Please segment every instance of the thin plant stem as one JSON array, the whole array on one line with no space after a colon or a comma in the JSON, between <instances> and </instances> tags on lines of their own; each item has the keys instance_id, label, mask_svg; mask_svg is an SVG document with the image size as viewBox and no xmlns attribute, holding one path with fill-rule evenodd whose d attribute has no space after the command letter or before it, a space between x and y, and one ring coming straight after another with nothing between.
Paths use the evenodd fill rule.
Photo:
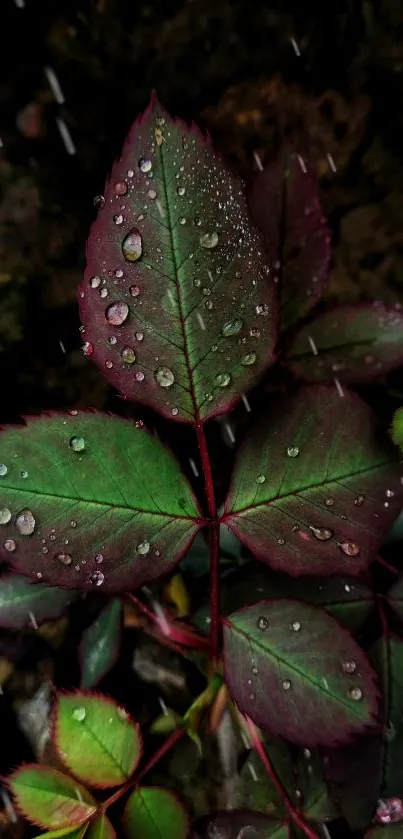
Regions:
<instances>
[{"instance_id":1,"label":"thin plant stem","mask_svg":"<svg viewBox=\"0 0 403 839\"><path fill-rule=\"evenodd\" d=\"M210 642L211 656L213 667L219 662L220 622L219 570L219 525L217 519L217 513L213 480L211 466L203 424L198 421L196 428L199 449L204 478L208 510L211 520L209 531L210 561Z\"/></svg>"},{"instance_id":2,"label":"thin plant stem","mask_svg":"<svg viewBox=\"0 0 403 839\"><path fill-rule=\"evenodd\" d=\"M142 602L136 595L128 594L127 598L156 628L156 632L153 633L165 644L178 652L182 652L179 644L194 650L208 651L208 643L204 636L181 624L177 621L169 614L159 615Z\"/></svg>"}]
</instances>

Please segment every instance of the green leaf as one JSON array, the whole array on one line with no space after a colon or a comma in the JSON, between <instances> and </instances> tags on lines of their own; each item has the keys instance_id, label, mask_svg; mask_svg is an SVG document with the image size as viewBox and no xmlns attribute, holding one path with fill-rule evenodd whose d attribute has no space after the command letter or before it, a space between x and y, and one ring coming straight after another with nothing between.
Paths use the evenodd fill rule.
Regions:
<instances>
[{"instance_id":1,"label":"green leaf","mask_svg":"<svg viewBox=\"0 0 403 839\"><path fill-rule=\"evenodd\" d=\"M370 829L365 835L364 839L403 839L403 824L396 824L392 825L382 826L379 825Z\"/></svg>"},{"instance_id":2,"label":"green leaf","mask_svg":"<svg viewBox=\"0 0 403 839\"><path fill-rule=\"evenodd\" d=\"M399 408L394 415L392 423L391 434L394 443L403 451L403 408Z\"/></svg>"},{"instance_id":3,"label":"green leaf","mask_svg":"<svg viewBox=\"0 0 403 839\"><path fill-rule=\"evenodd\" d=\"M334 745L348 741L353 733L357 733L374 724L378 703L378 694L374 673L363 652L350 635L337 621L320 608L292 600L262 601L233 614L224 621L224 669L226 682L232 697L241 709L260 727L293 742L307 746L316 745Z\"/></svg>"},{"instance_id":4,"label":"green leaf","mask_svg":"<svg viewBox=\"0 0 403 839\"><path fill-rule=\"evenodd\" d=\"M312 752L308 749L304 749L299 756L296 767L297 781L297 787L300 793L299 806L303 812L305 817L316 822L324 822L338 817L339 813L334 802L331 797L326 783L323 771L322 762L317 752Z\"/></svg>"},{"instance_id":5,"label":"green leaf","mask_svg":"<svg viewBox=\"0 0 403 839\"><path fill-rule=\"evenodd\" d=\"M53 738L62 760L75 775L90 785L103 788L123 783L131 776L141 757L142 743L139 728L124 709L105 696L78 692L60 695L55 710Z\"/></svg>"},{"instance_id":6,"label":"green leaf","mask_svg":"<svg viewBox=\"0 0 403 839\"><path fill-rule=\"evenodd\" d=\"M403 640L396 636L389 634L380 638L371 651L371 659L379 675L382 687L382 699L381 706L384 738L380 744L382 759L379 776L379 798L388 798L402 795L403 761L403 731L402 727L403 709Z\"/></svg>"},{"instance_id":7,"label":"green leaf","mask_svg":"<svg viewBox=\"0 0 403 839\"><path fill-rule=\"evenodd\" d=\"M166 789L155 787L140 787L131 794L128 800L124 811L123 822L125 832L129 839L187 839L189 830L189 823L188 816L181 802L172 792Z\"/></svg>"},{"instance_id":8,"label":"green leaf","mask_svg":"<svg viewBox=\"0 0 403 839\"><path fill-rule=\"evenodd\" d=\"M191 839L218 839L222 837L226 839L249 839L290 839L291 834L288 824L263 813L245 810L231 810L233 811L212 814L203 817L196 825Z\"/></svg>"},{"instance_id":9,"label":"green leaf","mask_svg":"<svg viewBox=\"0 0 403 839\"><path fill-rule=\"evenodd\" d=\"M14 771L9 780L9 785L15 798L16 804L20 812L29 820L44 828L71 828L88 820L96 811L96 805L88 791L73 779L56 770L34 764L28 764Z\"/></svg>"},{"instance_id":10,"label":"green leaf","mask_svg":"<svg viewBox=\"0 0 403 839\"><path fill-rule=\"evenodd\" d=\"M88 822L85 823L74 829L73 830L69 827L57 830L49 831L34 838L36 839L61 839L61 837L67 837L70 839L82 839L87 830Z\"/></svg>"},{"instance_id":11,"label":"green leaf","mask_svg":"<svg viewBox=\"0 0 403 839\"><path fill-rule=\"evenodd\" d=\"M403 621L403 575L397 581L390 589L388 593L388 601L393 610L398 616Z\"/></svg>"},{"instance_id":12,"label":"green leaf","mask_svg":"<svg viewBox=\"0 0 403 839\"><path fill-rule=\"evenodd\" d=\"M81 683L81 688L90 688L97 684L110 670L114 665L118 657L121 639L122 609L121 601L117 599L112 599L99 614L96 620L84 631L80 645Z\"/></svg>"},{"instance_id":13,"label":"green leaf","mask_svg":"<svg viewBox=\"0 0 403 839\"><path fill-rule=\"evenodd\" d=\"M403 498L403 489L394 450L380 434L373 415L368 406L353 394L345 392L343 399L334 387L304 387L297 394L280 401L276 407L253 428L239 452L226 504L223 520L250 549L258 559L290 574L360 574L376 551L400 510Z\"/></svg>"},{"instance_id":14,"label":"green leaf","mask_svg":"<svg viewBox=\"0 0 403 839\"><path fill-rule=\"evenodd\" d=\"M116 839L116 833L109 819L104 814L92 820L88 828L87 839Z\"/></svg>"},{"instance_id":15,"label":"green leaf","mask_svg":"<svg viewBox=\"0 0 403 839\"><path fill-rule=\"evenodd\" d=\"M302 327L296 334L287 353L285 361L295 375L307 381L314 382L332 381L335 376L344 384L362 383L370 381L403 364L403 314L392 307L384 306L378 303L364 303L360 305L351 305L341 306L320 314L312 321Z\"/></svg>"},{"instance_id":16,"label":"green leaf","mask_svg":"<svg viewBox=\"0 0 403 839\"><path fill-rule=\"evenodd\" d=\"M257 231L251 226L243 184L226 167L197 127L171 118L154 97L146 112L135 123L104 190L105 204L92 227L87 247L87 267L79 295L80 311L85 330L87 351L114 387L127 397L152 407L168 418L194 423L228 410L274 360L277 325L277 297L275 281Z\"/></svg>"},{"instance_id":17,"label":"green leaf","mask_svg":"<svg viewBox=\"0 0 403 839\"><path fill-rule=\"evenodd\" d=\"M60 617L70 604L76 597L74 592L55 587L51 587L28 579L19 574L7 573L0 578L0 626L9 629L20 629L33 624L37 624Z\"/></svg>"},{"instance_id":18,"label":"green leaf","mask_svg":"<svg viewBox=\"0 0 403 839\"><path fill-rule=\"evenodd\" d=\"M240 772L242 783L240 787L238 800L240 805L250 810L254 810L283 816L287 816L288 812L283 799L274 786L255 750L252 749ZM299 806L300 802L295 795L296 786L295 781L295 775L291 753L289 745L279 739L275 741L267 737L263 737L264 748L277 775L283 787L295 806Z\"/></svg>"},{"instance_id":19,"label":"green leaf","mask_svg":"<svg viewBox=\"0 0 403 839\"><path fill-rule=\"evenodd\" d=\"M12 428L0 433L0 504L5 522L1 527L0 558L11 563L17 571L66 588L92 589L101 586L108 591L131 590L173 569L199 530L200 520L197 504L189 485L172 456L155 437L130 422L108 415L94 412L47 416L32 420L24 427Z\"/></svg>"}]
</instances>

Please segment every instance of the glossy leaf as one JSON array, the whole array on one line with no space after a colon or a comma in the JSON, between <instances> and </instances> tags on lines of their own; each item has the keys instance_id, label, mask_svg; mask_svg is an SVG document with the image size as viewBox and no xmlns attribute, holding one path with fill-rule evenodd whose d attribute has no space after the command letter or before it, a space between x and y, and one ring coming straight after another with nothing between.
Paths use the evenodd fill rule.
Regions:
<instances>
[{"instance_id":1,"label":"glossy leaf","mask_svg":"<svg viewBox=\"0 0 403 839\"><path fill-rule=\"evenodd\" d=\"M104 814L91 821L87 834L86 839L116 839L116 833L109 819Z\"/></svg>"},{"instance_id":2,"label":"glossy leaf","mask_svg":"<svg viewBox=\"0 0 403 839\"><path fill-rule=\"evenodd\" d=\"M27 626L38 625L47 620L55 619L61 616L76 596L73 592L35 582L18 574L6 573L0 579L0 626L9 629L20 629Z\"/></svg>"},{"instance_id":3,"label":"glossy leaf","mask_svg":"<svg viewBox=\"0 0 403 839\"><path fill-rule=\"evenodd\" d=\"M0 479L0 508L7 511L1 529L0 558L11 563L17 571L67 588L96 589L100 586L107 591L131 590L171 570L182 556L199 528L197 505L189 485L171 454L165 450L155 437L130 422L105 414L92 412L45 416L31 421L25 426L0 432L0 464L4 465Z\"/></svg>"},{"instance_id":4,"label":"glossy leaf","mask_svg":"<svg viewBox=\"0 0 403 839\"><path fill-rule=\"evenodd\" d=\"M285 359L286 363L296 376L310 382L321 382L332 381L336 375L341 383L350 384L371 381L375 378L403 365L403 313L392 307L388 307L375 303L365 303L360 305L341 306L321 314L300 329L294 337Z\"/></svg>"},{"instance_id":5,"label":"glossy leaf","mask_svg":"<svg viewBox=\"0 0 403 839\"><path fill-rule=\"evenodd\" d=\"M189 831L189 822L187 814L181 802L172 792L166 789L155 787L139 787L130 796L125 807L123 819L123 826L128 839L179 839L187 839Z\"/></svg>"},{"instance_id":6,"label":"glossy leaf","mask_svg":"<svg viewBox=\"0 0 403 839\"><path fill-rule=\"evenodd\" d=\"M96 812L96 805L87 790L71 778L56 770L34 764L27 764L14 772L9 780L9 785L13 793L18 810L29 820L44 828L61 828L78 825L89 819Z\"/></svg>"},{"instance_id":7,"label":"glossy leaf","mask_svg":"<svg viewBox=\"0 0 403 839\"><path fill-rule=\"evenodd\" d=\"M383 441L370 408L356 396L347 392L342 399L336 389L321 387L303 387L296 396L286 398L254 427L240 449L225 507L224 521L249 548L258 559L290 574L359 574L374 554L400 510L403 490L395 451L387 440Z\"/></svg>"},{"instance_id":8,"label":"glossy leaf","mask_svg":"<svg viewBox=\"0 0 403 839\"><path fill-rule=\"evenodd\" d=\"M213 814L205 817L196 824L191 839L210 839L210 837L225 837L225 839L238 839L245 835L245 839L250 833L251 839L274 839L289 839L291 835L288 824L263 813L245 810L231 810L233 811Z\"/></svg>"},{"instance_id":9,"label":"glossy leaf","mask_svg":"<svg viewBox=\"0 0 403 839\"><path fill-rule=\"evenodd\" d=\"M196 127L171 118L154 97L148 109L135 123L105 187L105 204L91 230L87 251L87 269L78 297L88 351L111 383L127 397L150 406L171 419L194 423L227 410L273 361L277 322L276 286L257 231L251 225L242 183L226 169L210 142Z\"/></svg>"},{"instance_id":10,"label":"glossy leaf","mask_svg":"<svg viewBox=\"0 0 403 839\"><path fill-rule=\"evenodd\" d=\"M60 695L55 711L53 734L54 741L63 762L76 776L90 785L103 788L123 783L131 776L141 756L142 742L139 728L124 709L108 698L99 694L78 692Z\"/></svg>"},{"instance_id":11,"label":"glossy leaf","mask_svg":"<svg viewBox=\"0 0 403 839\"><path fill-rule=\"evenodd\" d=\"M284 149L275 160L256 175L249 193L249 201L253 220L264 235L267 253L279 276L281 301L280 310L282 326L286 328L305 315L322 296L328 280L330 263L330 235L319 202L317 182L307 162L299 155Z\"/></svg>"},{"instance_id":12,"label":"glossy leaf","mask_svg":"<svg viewBox=\"0 0 403 839\"><path fill-rule=\"evenodd\" d=\"M233 614L224 620L224 662L225 678L232 697L241 709L260 727L293 742L305 745L333 745L349 741L353 735L373 725L378 703L375 675L363 652L347 631L322 609L301 602L289 600L262 601Z\"/></svg>"},{"instance_id":13,"label":"glossy leaf","mask_svg":"<svg viewBox=\"0 0 403 839\"><path fill-rule=\"evenodd\" d=\"M403 620L403 577L400 577L394 585L390 589L388 595L388 601L391 607L401 620Z\"/></svg>"},{"instance_id":14,"label":"glossy leaf","mask_svg":"<svg viewBox=\"0 0 403 839\"><path fill-rule=\"evenodd\" d=\"M122 624L122 605L120 599L112 599L102 610L94 622L84 631L80 646L81 688L90 688L97 684L110 670L115 664L119 654Z\"/></svg>"}]
</instances>

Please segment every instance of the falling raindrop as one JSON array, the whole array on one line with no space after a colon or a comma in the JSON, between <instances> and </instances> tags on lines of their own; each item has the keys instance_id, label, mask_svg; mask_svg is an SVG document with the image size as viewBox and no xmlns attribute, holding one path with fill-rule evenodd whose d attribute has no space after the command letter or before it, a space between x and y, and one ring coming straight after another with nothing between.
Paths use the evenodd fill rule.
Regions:
<instances>
[{"instance_id":1,"label":"falling raindrop","mask_svg":"<svg viewBox=\"0 0 403 839\"><path fill-rule=\"evenodd\" d=\"M105 577L105 575L100 571L96 571L90 576L89 580L91 584L98 587L102 585L104 581Z\"/></svg>"},{"instance_id":2,"label":"falling raindrop","mask_svg":"<svg viewBox=\"0 0 403 839\"><path fill-rule=\"evenodd\" d=\"M131 263L139 260L142 254L142 238L137 228L132 228L123 240L122 247L122 251L126 261Z\"/></svg>"},{"instance_id":3,"label":"falling raindrop","mask_svg":"<svg viewBox=\"0 0 403 839\"><path fill-rule=\"evenodd\" d=\"M78 436L74 436L70 439L69 444L71 448L72 448L74 452L82 452L85 448L85 441L84 437Z\"/></svg>"},{"instance_id":4,"label":"falling raindrop","mask_svg":"<svg viewBox=\"0 0 403 839\"><path fill-rule=\"evenodd\" d=\"M128 364L133 364L136 360L136 355L134 351L131 347L124 347L121 353L121 356L124 362Z\"/></svg>"},{"instance_id":5,"label":"falling raindrop","mask_svg":"<svg viewBox=\"0 0 403 839\"><path fill-rule=\"evenodd\" d=\"M269 626L269 622L267 618L263 616L260 616L257 621L257 625L258 627L261 631L265 631Z\"/></svg>"},{"instance_id":6,"label":"falling raindrop","mask_svg":"<svg viewBox=\"0 0 403 839\"><path fill-rule=\"evenodd\" d=\"M221 327L221 332L224 337L230 337L238 334L243 326L243 320L240 318L235 318L228 321Z\"/></svg>"},{"instance_id":7,"label":"falling raindrop","mask_svg":"<svg viewBox=\"0 0 403 839\"><path fill-rule=\"evenodd\" d=\"M357 687L354 687L349 689L348 693L349 697L355 701L359 701L362 697L362 692L361 688Z\"/></svg>"},{"instance_id":8,"label":"falling raindrop","mask_svg":"<svg viewBox=\"0 0 403 839\"><path fill-rule=\"evenodd\" d=\"M257 357L255 352L251 352L246 354L242 357L242 364L245 366L249 366L253 365L256 361Z\"/></svg>"},{"instance_id":9,"label":"falling raindrop","mask_svg":"<svg viewBox=\"0 0 403 839\"><path fill-rule=\"evenodd\" d=\"M287 691L291 689L291 681L289 680L284 680L282 683L282 685L283 689Z\"/></svg>"},{"instance_id":10,"label":"falling raindrop","mask_svg":"<svg viewBox=\"0 0 403 839\"><path fill-rule=\"evenodd\" d=\"M348 674L352 674L356 671L357 667L357 665L355 661L351 659L347 660L342 662L342 669L344 673Z\"/></svg>"},{"instance_id":11,"label":"falling raindrop","mask_svg":"<svg viewBox=\"0 0 403 839\"><path fill-rule=\"evenodd\" d=\"M295 446L289 446L287 449L287 455L292 458L294 458L298 456L299 454L299 448Z\"/></svg>"},{"instance_id":12,"label":"falling raindrop","mask_svg":"<svg viewBox=\"0 0 403 839\"><path fill-rule=\"evenodd\" d=\"M353 557L356 556L360 553L360 548L357 544L353 542L346 541L339 544L339 546L345 555Z\"/></svg>"},{"instance_id":13,"label":"falling raindrop","mask_svg":"<svg viewBox=\"0 0 403 839\"><path fill-rule=\"evenodd\" d=\"M143 173L147 173L151 171L152 167L152 161L148 158L143 157L138 160L138 165L140 169Z\"/></svg>"},{"instance_id":14,"label":"falling raindrop","mask_svg":"<svg viewBox=\"0 0 403 839\"><path fill-rule=\"evenodd\" d=\"M85 720L86 716L86 711L84 707L79 707L74 709L72 715L73 719L79 722L83 722Z\"/></svg>"},{"instance_id":15,"label":"falling raindrop","mask_svg":"<svg viewBox=\"0 0 403 839\"><path fill-rule=\"evenodd\" d=\"M16 548L16 544L14 540L13 539L9 539L5 541L4 546L5 550L6 550L9 552L14 552Z\"/></svg>"},{"instance_id":16,"label":"falling raindrop","mask_svg":"<svg viewBox=\"0 0 403 839\"><path fill-rule=\"evenodd\" d=\"M4 464L0 464L0 477L3 477L7 474L8 470L7 466Z\"/></svg>"},{"instance_id":17,"label":"falling raindrop","mask_svg":"<svg viewBox=\"0 0 403 839\"><path fill-rule=\"evenodd\" d=\"M141 555L147 555L150 549L150 544L148 541L144 540L138 544L136 548L137 552Z\"/></svg>"},{"instance_id":18,"label":"falling raindrop","mask_svg":"<svg viewBox=\"0 0 403 839\"><path fill-rule=\"evenodd\" d=\"M0 525L7 525L11 518L11 512L8 508L4 507L5 508L0 508Z\"/></svg>"},{"instance_id":19,"label":"falling raindrop","mask_svg":"<svg viewBox=\"0 0 403 839\"><path fill-rule=\"evenodd\" d=\"M230 384L231 380L231 376L229 373L225 372L221 372L216 375L214 380L216 385L223 388L228 386Z\"/></svg>"},{"instance_id":20,"label":"falling raindrop","mask_svg":"<svg viewBox=\"0 0 403 839\"><path fill-rule=\"evenodd\" d=\"M98 288L101 283L101 280L99 276L92 276L89 281L89 284L92 289L94 289Z\"/></svg>"},{"instance_id":21,"label":"falling raindrop","mask_svg":"<svg viewBox=\"0 0 403 839\"><path fill-rule=\"evenodd\" d=\"M109 304L105 311L105 317L107 321L110 325L117 326L121 326L126 320L128 316L129 312L129 307L126 302L120 301L116 301L110 304Z\"/></svg>"},{"instance_id":22,"label":"falling raindrop","mask_svg":"<svg viewBox=\"0 0 403 839\"><path fill-rule=\"evenodd\" d=\"M211 233L206 233L201 235L199 240L201 246L207 249L211 249L215 247L218 243L218 235L216 231Z\"/></svg>"},{"instance_id":23,"label":"falling raindrop","mask_svg":"<svg viewBox=\"0 0 403 839\"><path fill-rule=\"evenodd\" d=\"M55 557L62 565L67 566L71 565L72 563L72 556L67 553L61 552L55 555L57 556Z\"/></svg>"},{"instance_id":24,"label":"falling raindrop","mask_svg":"<svg viewBox=\"0 0 403 839\"><path fill-rule=\"evenodd\" d=\"M315 527L311 526L309 529L313 534L318 541L328 541L334 535L333 531L328 528L323 528Z\"/></svg>"},{"instance_id":25,"label":"falling raindrop","mask_svg":"<svg viewBox=\"0 0 403 839\"><path fill-rule=\"evenodd\" d=\"M32 513L29 509L25 509L17 516L16 521L16 526L20 534L24 536L32 535L34 531L36 523L35 519Z\"/></svg>"},{"instance_id":26,"label":"falling raindrop","mask_svg":"<svg viewBox=\"0 0 403 839\"><path fill-rule=\"evenodd\" d=\"M167 388L171 387L174 383L175 379L173 372L167 367L159 367L154 373L154 377L157 383L160 387Z\"/></svg>"}]
</instances>

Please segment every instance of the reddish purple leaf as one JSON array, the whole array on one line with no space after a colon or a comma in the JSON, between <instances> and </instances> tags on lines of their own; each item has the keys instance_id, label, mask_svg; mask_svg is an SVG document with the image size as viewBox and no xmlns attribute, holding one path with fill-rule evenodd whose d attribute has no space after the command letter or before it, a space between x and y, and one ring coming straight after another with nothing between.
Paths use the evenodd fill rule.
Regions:
<instances>
[{"instance_id":1,"label":"reddish purple leaf","mask_svg":"<svg viewBox=\"0 0 403 839\"><path fill-rule=\"evenodd\" d=\"M392 307L387 307L377 303L365 303L357 306L349 305L336 308L322 314L301 328L294 337L285 360L295 375L307 381L314 382L332 381L336 375L340 382L348 384L367 382L403 364L403 313Z\"/></svg>"},{"instance_id":2,"label":"reddish purple leaf","mask_svg":"<svg viewBox=\"0 0 403 839\"><path fill-rule=\"evenodd\" d=\"M263 601L235 613L224 620L224 669L226 682L232 697L243 712L249 716L258 726L286 739L305 746L320 745L335 745L349 741L353 735L374 724L378 703L378 693L375 674L363 652L346 629L322 609L301 602L289 600Z\"/></svg>"},{"instance_id":3,"label":"reddish purple leaf","mask_svg":"<svg viewBox=\"0 0 403 839\"><path fill-rule=\"evenodd\" d=\"M304 387L296 395L280 401L251 431L239 452L222 519L250 549L258 559L290 574L359 574L377 550L402 506L403 492L395 449L380 434L370 408L356 396L347 392L341 398L336 389L323 387Z\"/></svg>"},{"instance_id":4,"label":"reddish purple leaf","mask_svg":"<svg viewBox=\"0 0 403 839\"><path fill-rule=\"evenodd\" d=\"M251 227L242 183L227 170L212 146L196 127L171 118L154 97L144 114L135 123L105 187L105 204L91 230L87 251L87 269L79 294L80 310L85 329L86 349L111 383L127 397L150 406L171 419L194 423L227 410L273 361L277 327L276 289L258 232Z\"/></svg>"},{"instance_id":5,"label":"reddish purple leaf","mask_svg":"<svg viewBox=\"0 0 403 839\"><path fill-rule=\"evenodd\" d=\"M192 835L192 839L211 839L215 837L224 839L241 839L241 837L259 839L291 839L290 829L288 824L263 813L245 810L231 810L233 811L212 814L204 817L195 825Z\"/></svg>"},{"instance_id":6,"label":"reddish purple leaf","mask_svg":"<svg viewBox=\"0 0 403 839\"><path fill-rule=\"evenodd\" d=\"M330 260L330 236L320 204L316 179L306 161L298 154L285 150L271 163L255 176L249 195L252 218L264 236L267 251L271 264L276 267L281 285L280 292L281 301L280 308L282 327L286 328L305 315L322 296L328 280Z\"/></svg>"}]
</instances>

